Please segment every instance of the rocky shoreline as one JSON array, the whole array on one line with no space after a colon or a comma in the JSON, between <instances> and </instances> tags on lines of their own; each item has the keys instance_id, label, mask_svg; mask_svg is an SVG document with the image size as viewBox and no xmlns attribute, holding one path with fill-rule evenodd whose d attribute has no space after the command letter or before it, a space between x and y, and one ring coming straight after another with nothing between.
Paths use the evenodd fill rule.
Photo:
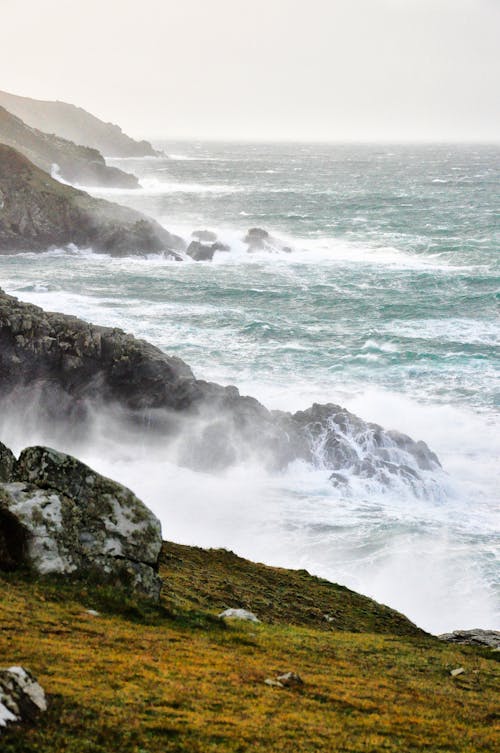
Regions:
<instances>
[{"instance_id":1,"label":"rocky shoreline","mask_svg":"<svg viewBox=\"0 0 500 753\"><path fill-rule=\"evenodd\" d=\"M235 386L223 386L197 379L188 365L178 358L167 355L154 346L120 330L91 325L75 317L46 312L0 291L0 385L3 406L35 404L41 420L59 424L69 432L83 436L91 430L96 413L146 439L175 446L176 462L198 469L217 471L249 459L256 460L268 468L282 468L296 459L331 470L332 484L347 484L350 474L386 482L396 478L412 487L424 483L427 474L440 471L439 460L423 441L415 441L401 433L366 422L338 405L316 405L294 414L269 410L252 397L242 396Z\"/></svg>"},{"instance_id":2,"label":"rocky shoreline","mask_svg":"<svg viewBox=\"0 0 500 753\"><path fill-rule=\"evenodd\" d=\"M117 256L132 254L162 253L173 258L182 258L177 254L186 247L183 240L167 231L157 222L134 210L92 197L85 192L59 182L29 161L25 156L8 146L0 144L0 253L34 252L71 245Z\"/></svg>"}]
</instances>

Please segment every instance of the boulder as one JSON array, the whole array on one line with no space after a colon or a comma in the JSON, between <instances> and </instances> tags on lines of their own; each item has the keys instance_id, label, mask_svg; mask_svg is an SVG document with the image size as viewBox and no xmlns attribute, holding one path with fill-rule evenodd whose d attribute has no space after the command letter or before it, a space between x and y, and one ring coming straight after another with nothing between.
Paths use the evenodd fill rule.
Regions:
<instances>
[{"instance_id":1,"label":"boulder","mask_svg":"<svg viewBox=\"0 0 500 753\"><path fill-rule=\"evenodd\" d=\"M186 251L187 255L194 259L196 261L211 261L214 255L216 248L214 251L214 245L208 245L204 243L197 241L192 241L189 245Z\"/></svg>"},{"instance_id":2,"label":"boulder","mask_svg":"<svg viewBox=\"0 0 500 753\"><path fill-rule=\"evenodd\" d=\"M259 623L260 621L256 616L256 615L249 611L244 609L239 609L229 608L220 613L218 616L221 619L233 619L237 620L250 621L255 623Z\"/></svg>"},{"instance_id":3,"label":"boulder","mask_svg":"<svg viewBox=\"0 0 500 753\"><path fill-rule=\"evenodd\" d=\"M140 594L158 600L161 584L157 573L158 559L162 543L160 522L130 490L100 475L75 458L45 447L31 447L23 451L15 466L11 482L0 484L0 568L11 569L24 565L41 574L58 573L89 577L117 584L129 585Z\"/></svg>"},{"instance_id":4,"label":"boulder","mask_svg":"<svg viewBox=\"0 0 500 753\"><path fill-rule=\"evenodd\" d=\"M182 258L177 252L184 250L185 244L181 238L171 234L155 221L134 210L93 197L84 192L55 180L13 148L0 144L0 253L33 252L72 245L82 248L91 248L97 253L106 253L113 256L140 255L159 253L178 260Z\"/></svg>"},{"instance_id":5,"label":"boulder","mask_svg":"<svg viewBox=\"0 0 500 753\"><path fill-rule=\"evenodd\" d=\"M492 649L500 649L500 631L477 629L469 630L458 630L451 633L442 634L438 636L439 639L447 642L482 647Z\"/></svg>"},{"instance_id":6,"label":"boulder","mask_svg":"<svg viewBox=\"0 0 500 753\"><path fill-rule=\"evenodd\" d=\"M0 728L13 723L26 722L33 722L41 712L46 711L47 705L44 690L29 671L20 666L14 666L7 669L0 669Z\"/></svg>"}]
</instances>

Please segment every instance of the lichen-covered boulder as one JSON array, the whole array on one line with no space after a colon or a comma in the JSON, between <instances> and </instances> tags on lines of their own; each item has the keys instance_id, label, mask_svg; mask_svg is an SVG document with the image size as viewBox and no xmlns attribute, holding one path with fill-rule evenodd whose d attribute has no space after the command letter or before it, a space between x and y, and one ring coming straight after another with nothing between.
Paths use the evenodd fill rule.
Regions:
<instances>
[{"instance_id":1,"label":"lichen-covered boulder","mask_svg":"<svg viewBox=\"0 0 500 753\"><path fill-rule=\"evenodd\" d=\"M0 484L0 566L9 569L22 562L41 574L54 573L70 573L102 579L118 584L129 584L137 591L151 598L158 599L161 583L157 574L157 564L162 542L160 523L150 510L128 489L100 475L75 458L45 447L32 447L23 451L14 468L12 481Z\"/></svg>"},{"instance_id":2,"label":"lichen-covered boulder","mask_svg":"<svg viewBox=\"0 0 500 753\"><path fill-rule=\"evenodd\" d=\"M44 690L29 671L19 666L14 666L7 669L0 670L0 729L12 723L33 721L39 714L47 709L47 705Z\"/></svg>"}]
</instances>

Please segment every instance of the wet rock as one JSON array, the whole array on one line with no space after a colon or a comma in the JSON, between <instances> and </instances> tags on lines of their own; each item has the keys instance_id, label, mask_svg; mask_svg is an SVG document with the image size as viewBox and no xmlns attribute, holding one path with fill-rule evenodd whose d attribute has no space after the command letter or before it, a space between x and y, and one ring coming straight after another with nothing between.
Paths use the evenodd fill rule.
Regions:
<instances>
[{"instance_id":1,"label":"wet rock","mask_svg":"<svg viewBox=\"0 0 500 753\"><path fill-rule=\"evenodd\" d=\"M233 619L246 621L250 621L256 623L260 622L256 616L256 615L249 611L244 609L236 609L230 608L220 613L218 616L221 619Z\"/></svg>"},{"instance_id":2,"label":"wet rock","mask_svg":"<svg viewBox=\"0 0 500 753\"><path fill-rule=\"evenodd\" d=\"M33 722L41 712L46 711L47 705L44 690L29 671L20 666L14 666L7 669L0 670L0 728L14 723L25 722Z\"/></svg>"},{"instance_id":3,"label":"wet rock","mask_svg":"<svg viewBox=\"0 0 500 753\"><path fill-rule=\"evenodd\" d=\"M438 638L443 641L460 644L483 647L493 649L500 649L500 631L477 629L470 630L459 630L449 633L439 635Z\"/></svg>"},{"instance_id":4,"label":"wet rock","mask_svg":"<svg viewBox=\"0 0 500 753\"><path fill-rule=\"evenodd\" d=\"M192 241L189 245L185 253L196 261L211 261L214 255L215 251L213 245L209 245L202 243L198 241Z\"/></svg>"},{"instance_id":5,"label":"wet rock","mask_svg":"<svg viewBox=\"0 0 500 753\"><path fill-rule=\"evenodd\" d=\"M234 385L226 387L197 379L186 363L120 330L91 325L76 318L42 311L39 307L22 303L0 291L0 410L6 412L14 405L29 406L30 415L36 409L37 420L47 422L73 437L86 438L92 429L94 414L105 416L118 431L139 431L141 439L175 443L175 462L197 469L218 470L252 458L271 470L280 469L297 459L331 471L333 483L348 487L353 475L383 484L397 483L420 489L433 480L425 475L439 469L439 461L424 443L365 421L335 404L317 405L294 414L268 410L254 398L242 396Z\"/></svg>"},{"instance_id":6,"label":"wet rock","mask_svg":"<svg viewBox=\"0 0 500 753\"><path fill-rule=\"evenodd\" d=\"M34 447L25 449L16 464L12 482L0 484L0 543L4 537L4 555L0 546L0 565L7 569L25 565L41 574L58 573L89 577L132 588L139 593L155 600L159 598L161 583L157 574L158 559L161 547L161 529L159 521L130 490L100 475L73 457L45 447Z\"/></svg>"}]
</instances>

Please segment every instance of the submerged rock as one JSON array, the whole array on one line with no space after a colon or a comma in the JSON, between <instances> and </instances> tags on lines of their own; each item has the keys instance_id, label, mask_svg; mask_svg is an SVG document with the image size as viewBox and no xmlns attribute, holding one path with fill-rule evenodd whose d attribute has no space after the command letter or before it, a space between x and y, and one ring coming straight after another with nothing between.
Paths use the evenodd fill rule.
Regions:
<instances>
[{"instance_id":1,"label":"submerged rock","mask_svg":"<svg viewBox=\"0 0 500 753\"><path fill-rule=\"evenodd\" d=\"M11 481L0 485L0 567L7 570L26 565L41 574L60 573L102 579L117 584L130 585L137 591L153 599L158 599L161 585L157 573L158 560L162 542L160 523L150 510L128 489L100 475L75 458L45 447L31 447L23 451L15 466Z\"/></svg>"},{"instance_id":2,"label":"submerged rock","mask_svg":"<svg viewBox=\"0 0 500 753\"><path fill-rule=\"evenodd\" d=\"M0 728L13 723L26 722L33 722L41 712L46 711L47 705L44 690L29 671L20 666L14 666L7 669L0 669Z\"/></svg>"},{"instance_id":3,"label":"submerged rock","mask_svg":"<svg viewBox=\"0 0 500 753\"><path fill-rule=\"evenodd\" d=\"M171 234L155 221L134 210L93 197L86 193L57 181L29 161L26 157L10 147L0 144L0 253L9 253L21 251L44 251L50 248L72 245L82 248L90 248L97 253L107 253L113 256L136 254L162 253L173 258L181 259L177 252L184 250L185 246L183 239Z\"/></svg>"},{"instance_id":4,"label":"submerged rock","mask_svg":"<svg viewBox=\"0 0 500 753\"><path fill-rule=\"evenodd\" d=\"M469 630L458 630L451 633L442 634L437 637L441 640L452 643L483 647L493 649L500 649L500 631L477 629Z\"/></svg>"}]
</instances>

